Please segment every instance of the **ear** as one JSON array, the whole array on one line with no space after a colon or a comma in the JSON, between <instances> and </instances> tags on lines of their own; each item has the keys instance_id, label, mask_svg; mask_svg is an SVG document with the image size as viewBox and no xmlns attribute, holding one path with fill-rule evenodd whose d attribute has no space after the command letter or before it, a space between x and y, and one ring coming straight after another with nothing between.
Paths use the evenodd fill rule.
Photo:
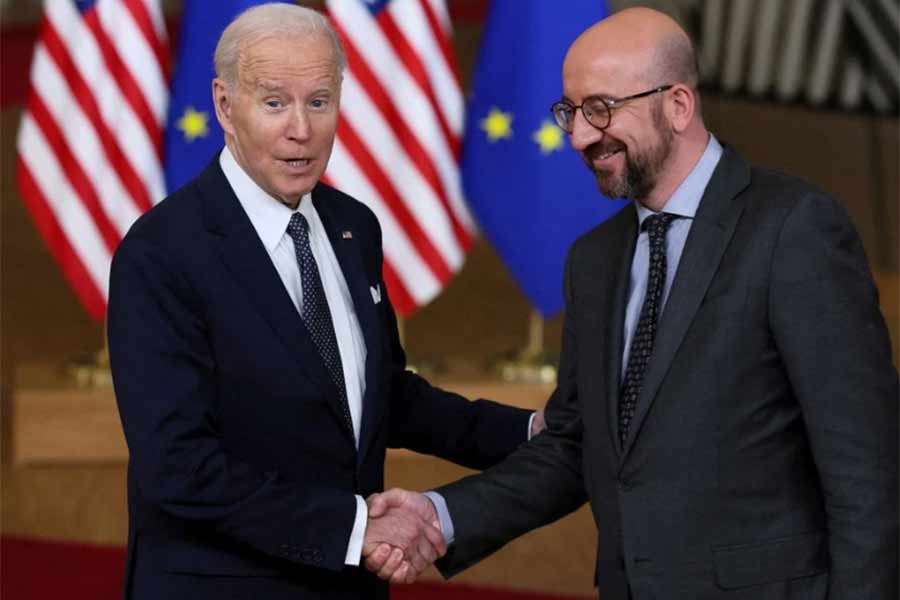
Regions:
<instances>
[{"instance_id":1,"label":"ear","mask_svg":"<svg viewBox=\"0 0 900 600\"><path fill-rule=\"evenodd\" d=\"M212 82L212 97L217 119L222 129L226 134L233 135L234 129L231 117L234 98L230 87L221 78L214 78Z\"/></svg>"},{"instance_id":2,"label":"ear","mask_svg":"<svg viewBox=\"0 0 900 600\"><path fill-rule=\"evenodd\" d=\"M683 84L675 84L668 94L670 100L666 103L669 120L676 133L681 133L686 129L693 119L696 107L696 98L693 90L689 87Z\"/></svg>"}]
</instances>

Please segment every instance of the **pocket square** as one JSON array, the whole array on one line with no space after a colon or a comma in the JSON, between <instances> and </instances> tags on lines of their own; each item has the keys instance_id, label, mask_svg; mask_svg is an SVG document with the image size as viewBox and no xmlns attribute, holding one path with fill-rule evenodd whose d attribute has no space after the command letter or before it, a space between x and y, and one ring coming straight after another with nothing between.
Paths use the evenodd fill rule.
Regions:
<instances>
[{"instance_id":1,"label":"pocket square","mask_svg":"<svg viewBox=\"0 0 900 600\"><path fill-rule=\"evenodd\" d=\"M376 285L374 286L370 286L370 290L374 304L377 304L381 302L382 298L381 292L380 285Z\"/></svg>"}]
</instances>

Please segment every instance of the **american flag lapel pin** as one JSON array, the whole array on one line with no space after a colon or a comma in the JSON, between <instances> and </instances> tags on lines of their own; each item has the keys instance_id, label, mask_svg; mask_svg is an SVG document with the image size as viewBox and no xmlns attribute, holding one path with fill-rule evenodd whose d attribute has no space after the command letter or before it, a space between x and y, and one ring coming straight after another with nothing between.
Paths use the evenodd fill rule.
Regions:
<instances>
[{"instance_id":1,"label":"american flag lapel pin","mask_svg":"<svg viewBox=\"0 0 900 600\"><path fill-rule=\"evenodd\" d=\"M352 232L348 230L346 230L342 232L342 239L348 240L353 238Z\"/></svg>"}]
</instances>

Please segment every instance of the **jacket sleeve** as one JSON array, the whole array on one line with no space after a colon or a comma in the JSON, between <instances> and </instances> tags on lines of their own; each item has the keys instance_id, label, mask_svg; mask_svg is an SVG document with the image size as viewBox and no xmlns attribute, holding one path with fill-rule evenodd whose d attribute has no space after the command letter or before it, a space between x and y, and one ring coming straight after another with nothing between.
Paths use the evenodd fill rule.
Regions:
<instances>
[{"instance_id":1,"label":"jacket sleeve","mask_svg":"<svg viewBox=\"0 0 900 600\"><path fill-rule=\"evenodd\" d=\"M527 440L529 420L532 412L483 399L471 401L459 395L433 386L421 377L405 369L405 354L400 344L393 310L388 302L386 309L389 323L391 362L389 443L390 447L401 447L440 457L460 465L475 469L484 469L500 461Z\"/></svg>"},{"instance_id":2,"label":"jacket sleeve","mask_svg":"<svg viewBox=\"0 0 900 600\"><path fill-rule=\"evenodd\" d=\"M388 432L388 446L398 448L405 448L439 457L469 468L484 469L500 461L527 439L529 420L533 412L483 399L470 401L462 396L433 386L420 376L407 370L405 353L400 342L396 318L390 300L386 295L383 311L383 330L388 337L385 349L388 354L385 359L389 379L388 392L389 411ZM374 215L367 209L367 230L373 232L374 269L379 275L382 271L383 259L380 227Z\"/></svg>"},{"instance_id":3,"label":"jacket sleeve","mask_svg":"<svg viewBox=\"0 0 900 600\"><path fill-rule=\"evenodd\" d=\"M465 478L435 490L445 498L454 527L455 539L446 556L436 564L444 577L450 577L485 558L513 539L533 529L553 522L578 508L587 501L582 470L582 443L583 425L576 389L576 360L575 308L572 302L570 268L571 256L566 269L565 288L566 308L557 388L551 396L546 409L547 429L517 450L504 461L480 474Z\"/></svg>"},{"instance_id":4,"label":"jacket sleeve","mask_svg":"<svg viewBox=\"0 0 900 600\"><path fill-rule=\"evenodd\" d=\"M132 234L125 238L115 255L111 271L108 319L108 340L115 392L130 455L130 471L142 501L189 526L248 545L274 557L338 571L342 568L356 511L354 494L313 484L298 485L274 472L261 472L232 456L222 446L216 407L216 362L209 343L211 332L206 328L202 303L176 262L156 245Z\"/></svg>"},{"instance_id":5,"label":"jacket sleeve","mask_svg":"<svg viewBox=\"0 0 900 600\"><path fill-rule=\"evenodd\" d=\"M859 238L843 208L830 198L812 195L800 200L785 220L773 261L769 305L774 337L801 409L824 494L830 558L829 599L836 600L855 598L889 599L898 598L898 375L891 362L891 349L885 324L878 308L877 294Z\"/></svg>"}]
</instances>

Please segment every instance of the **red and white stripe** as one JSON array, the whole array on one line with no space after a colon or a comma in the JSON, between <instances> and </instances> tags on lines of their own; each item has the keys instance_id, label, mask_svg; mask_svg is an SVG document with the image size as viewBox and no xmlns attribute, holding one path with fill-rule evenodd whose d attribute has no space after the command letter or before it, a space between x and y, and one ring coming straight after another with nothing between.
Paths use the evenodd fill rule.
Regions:
<instances>
[{"instance_id":1,"label":"red and white stripe","mask_svg":"<svg viewBox=\"0 0 900 600\"><path fill-rule=\"evenodd\" d=\"M99 0L81 14L72 0L46 0L45 13L31 68L31 89L18 136L18 175L20 190L38 228L73 289L90 314L99 320L105 315L111 254L136 218L164 196L165 190L161 158L162 136L168 99L167 69L167 38L159 0Z\"/></svg>"},{"instance_id":2,"label":"red and white stripe","mask_svg":"<svg viewBox=\"0 0 900 600\"><path fill-rule=\"evenodd\" d=\"M444 0L393 0L374 17L361 0L326 0L327 11L344 44L349 62L343 84L337 138L326 176L328 182L366 203L375 213L382 226L385 261L384 276L395 307L404 316L433 299L461 267L476 228L463 199L459 169L459 154L464 105L451 44L451 25Z\"/></svg>"}]
</instances>

